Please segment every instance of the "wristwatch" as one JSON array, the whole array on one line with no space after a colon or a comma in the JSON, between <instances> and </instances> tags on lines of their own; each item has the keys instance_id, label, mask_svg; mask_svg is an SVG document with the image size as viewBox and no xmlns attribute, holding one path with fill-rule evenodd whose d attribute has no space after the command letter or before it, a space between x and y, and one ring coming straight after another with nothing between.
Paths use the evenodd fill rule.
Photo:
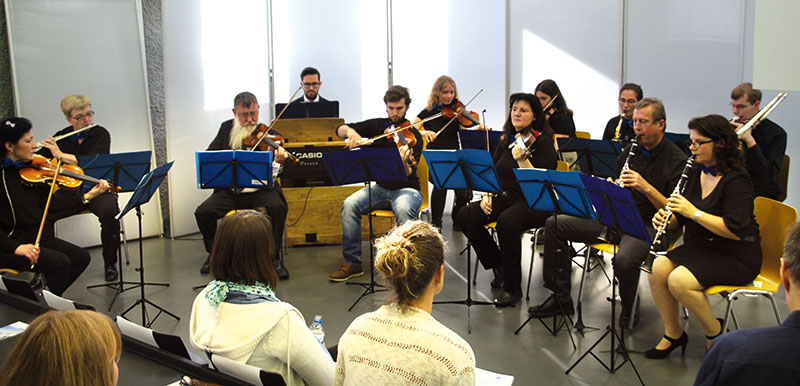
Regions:
<instances>
[{"instance_id":1,"label":"wristwatch","mask_svg":"<svg viewBox=\"0 0 800 386\"><path fill-rule=\"evenodd\" d=\"M694 215L693 221L694 220L696 222L698 221L700 217L703 213L701 210L697 210Z\"/></svg>"}]
</instances>

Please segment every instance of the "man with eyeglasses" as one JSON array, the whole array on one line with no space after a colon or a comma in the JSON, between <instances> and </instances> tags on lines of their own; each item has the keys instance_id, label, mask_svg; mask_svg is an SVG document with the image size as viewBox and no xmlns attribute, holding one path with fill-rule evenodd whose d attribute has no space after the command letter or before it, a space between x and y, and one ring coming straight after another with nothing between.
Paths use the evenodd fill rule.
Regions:
<instances>
[{"instance_id":1,"label":"man with eyeglasses","mask_svg":"<svg viewBox=\"0 0 800 386\"><path fill-rule=\"evenodd\" d=\"M786 148L787 138L786 132L778 125L766 118L742 136L741 140L745 148L746 162L746 168L753 182L755 192L755 196L762 196L777 200L783 193L783 188L779 183L778 178ZM740 128L759 112L762 94L760 90L753 88L751 83L744 82L731 91L731 101L732 111L735 116L733 123Z\"/></svg>"},{"instance_id":2,"label":"man with eyeglasses","mask_svg":"<svg viewBox=\"0 0 800 386\"><path fill-rule=\"evenodd\" d=\"M544 286L554 292L544 303L529 308L529 313L537 317L545 317L565 313L570 315L574 313L571 291L571 260L575 253L569 245L569 241L584 243L613 242L618 244L617 253L611 261L618 280L622 309L619 321L621 327L628 328L632 317L634 327L638 322L638 305L633 305L639 281L640 266L650 251L650 243L628 235L609 235L605 226L598 222L568 215L557 215L546 220L545 241L543 257L543 272ZM655 233L651 220L657 209L663 207L679 179L682 167L686 161L686 154L672 142L665 139L666 117L663 103L658 98L645 98L638 102L632 114L635 135L639 136L638 147L630 158L628 171L620 172L630 150L629 145L617 159L618 171L624 187L630 190L639 213L652 239ZM667 241L660 245L669 245Z\"/></svg>"},{"instance_id":3,"label":"man with eyeglasses","mask_svg":"<svg viewBox=\"0 0 800 386\"><path fill-rule=\"evenodd\" d=\"M319 90L322 84L319 71L313 67L305 67L300 74L301 79L301 83L304 93L302 97L295 99L292 103L302 102L300 103L313 102L327 102L329 101L319 95Z\"/></svg>"},{"instance_id":4,"label":"man with eyeglasses","mask_svg":"<svg viewBox=\"0 0 800 386\"><path fill-rule=\"evenodd\" d=\"M233 209L254 209L262 211L267 214L271 222L275 246L273 264L280 279L288 279L289 274L278 255L281 248L288 206L280 186L276 181L271 188L246 188L237 193L229 188L215 188L211 196L198 206L195 212L196 221L203 238L205 249L209 253L199 272L203 274L209 273L210 256L217 227L217 221ZM234 118L222 122L217 135L206 150L249 150L243 145L244 140L252 134L259 123L259 106L256 96L249 92L242 92L235 97L233 110ZM274 151L274 162L281 164L286 160L286 152L282 147Z\"/></svg>"},{"instance_id":5,"label":"man with eyeglasses","mask_svg":"<svg viewBox=\"0 0 800 386\"><path fill-rule=\"evenodd\" d=\"M60 107L67 121L70 125L44 140L41 144L42 148L38 153L48 158L56 158L65 164L78 165L81 156L110 153L110 135L107 129L98 125L57 141L53 138L78 131L92 125L94 113L90 99L83 95L69 95L60 102ZM82 205L54 212L52 219L56 220L80 213L86 208L99 218L101 229L101 237L102 251L105 267L104 272L105 280L110 281L118 280L118 271L116 267L117 253L120 243L120 223L115 217L119 211L116 195L105 193L89 200L82 197ZM76 193L61 189L54 194L54 206L58 207L60 203L71 203L77 202L66 195L81 194L80 188Z\"/></svg>"},{"instance_id":6,"label":"man with eyeglasses","mask_svg":"<svg viewBox=\"0 0 800 386\"><path fill-rule=\"evenodd\" d=\"M607 140L615 139L616 133L616 128L620 126L619 135L619 139L625 147L635 135L634 132L633 115L635 106L643 97L643 93L642 89L638 84L630 83L626 83L621 88L619 94L618 102L620 110L620 115L610 118L604 131L602 139Z\"/></svg>"}]
</instances>

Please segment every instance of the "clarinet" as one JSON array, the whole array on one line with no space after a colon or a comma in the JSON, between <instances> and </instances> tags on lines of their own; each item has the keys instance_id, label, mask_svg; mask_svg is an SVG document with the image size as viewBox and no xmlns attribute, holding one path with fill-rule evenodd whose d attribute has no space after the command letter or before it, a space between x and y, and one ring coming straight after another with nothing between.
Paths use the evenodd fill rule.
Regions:
<instances>
[{"instance_id":1,"label":"clarinet","mask_svg":"<svg viewBox=\"0 0 800 386\"><path fill-rule=\"evenodd\" d=\"M672 215L672 211L668 209L665 209L666 213L665 219L657 230L652 242L649 253L645 260L640 267L641 270L651 275L653 263L658 254L656 251L662 242L661 238L665 234ZM694 162L694 154L688 158L688 159L681 173L679 180L674 189L671 195L678 194L682 194L688 177L688 173L692 167Z\"/></svg>"},{"instance_id":2,"label":"clarinet","mask_svg":"<svg viewBox=\"0 0 800 386\"><path fill-rule=\"evenodd\" d=\"M622 168L620 172L619 178L617 179L616 184L621 187L625 187L621 179L622 174L626 171L630 170L629 164L632 156L633 156L635 151L638 147L639 134L631 140L631 146Z\"/></svg>"}]
</instances>

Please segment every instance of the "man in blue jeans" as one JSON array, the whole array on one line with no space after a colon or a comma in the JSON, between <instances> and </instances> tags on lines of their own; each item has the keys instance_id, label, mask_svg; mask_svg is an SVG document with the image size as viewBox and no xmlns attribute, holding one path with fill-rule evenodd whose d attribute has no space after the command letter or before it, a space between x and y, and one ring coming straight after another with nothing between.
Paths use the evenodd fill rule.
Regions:
<instances>
[{"instance_id":1,"label":"man in blue jeans","mask_svg":"<svg viewBox=\"0 0 800 386\"><path fill-rule=\"evenodd\" d=\"M371 146L378 147L390 147L398 149L405 168L407 180L387 181L377 181L371 188L371 192L365 187L349 196L342 204L342 250L345 263L341 265L337 271L329 276L330 281L345 281L351 278L363 275L361 256L361 225L362 217L374 209L392 209L398 226L416 217L422 202L422 196L420 192L420 183L416 175L416 163L420 158L423 147L423 140L417 129L413 127L406 130L412 133L416 143L410 139L405 142L412 142L411 146L407 145L398 146L400 132L374 142ZM397 85L389 87L384 96L388 118L377 118L355 123L350 123L339 126L335 131L338 136L346 139L348 149L358 147L367 139L382 134L391 127L401 127L406 120L405 115L411 101L407 88ZM370 208L370 193L372 208Z\"/></svg>"}]
</instances>

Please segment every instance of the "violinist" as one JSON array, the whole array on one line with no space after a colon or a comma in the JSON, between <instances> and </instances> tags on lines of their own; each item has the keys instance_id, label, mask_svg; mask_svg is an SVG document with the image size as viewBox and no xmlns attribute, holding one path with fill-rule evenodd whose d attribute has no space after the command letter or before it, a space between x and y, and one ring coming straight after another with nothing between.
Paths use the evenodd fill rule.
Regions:
<instances>
[{"instance_id":1,"label":"violinist","mask_svg":"<svg viewBox=\"0 0 800 386\"><path fill-rule=\"evenodd\" d=\"M280 186L276 181L271 188L247 188L238 193L229 188L215 188L211 196L198 206L195 212L196 221L203 238L205 248L208 254L200 270L204 274L209 273L210 254L217 227L217 220L223 217L230 211L236 209L253 209L264 210L269 217L272 224L273 237L276 243L275 252L273 263L280 279L287 279L290 274L276 254L280 252L288 206ZM259 124L259 106L256 96L249 92L241 92L234 98L233 109L234 119L223 121L217 135L206 150L249 150L244 144L245 140L251 137ZM287 154L284 149L280 147L274 151L274 162L280 164L284 162Z\"/></svg>"},{"instance_id":2,"label":"violinist","mask_svg":"<svg viewBox=\"0 0 800 386\"><path fill-rule=\"evenodd\" d=\"M36 144L33 140L32 123L26 118L8 118L0 121L0 141L3 145L2 186L3 191L0 200L0 267L13 269L19 271L32 271L42 273L51 292L60 295L70 286L90 263L90 254L85 250L75 245L55 237L52 226L52 221L47 219L39 245L35 245L44 214L44 209L50 189L48 185L40 184L31 185L22 180L20 170L33 160ZM80 199L91 201L105 192L109 187L108 183L102 180L81 197L72 194L72 199L80 206ZM49 212L53 214L63 209L53 202Z\"/></svg>"},{"instance_id":3,"label":"violinist","mask_svg":"<svg viewBox=\"0 0 800 386\"><path fill-rule=\"evenodd\" d=\"M499 179L504 191L496 196L485 195L481 201L471 203L461 209L456 216L456 222L460 224L464 234L469 240L484 268L493 270L494 278L491 283L492 288L503 288L502 294L495 299L494 304L498 307L513 306L521 300L521 233L530 228L543 226L550 212L531 211L513 172L515 168L540 168L555 169L557 165L557 157L553 141L553 132L548 125L538 99L533 94L525 93L511 94L509 102L511 108L503 129L503 134L493 156ZM499 247L483 225L493 221L497 222L496 230L499 242Z\"/></svg>"},{"instance_id":4,"label":"violinist","mask_svg":"<svg viewBox=\"0 0 800 386\"><path fill-rule=\"evenodd\" d=\"M451 119L444 116L440 117L424 123L424 127L420 128L420 133L428 140L427 149L459 149L458 130L465 128L457 120L452 122L438 135L436 134L446 126ZM459 104L457 88L453 78L442 74L434 83L425 109L418 114L415 123L438 113L442 111L443 107L454 109L454 105ZM431 219L433 225L441 230L443 213L446 200L447 190L441 190L434 187L430 197ZM451 215L454 219L459 209L468 203L472 196L470 190L458 189L454 191L454 201Z\"/></svg>"},{"instance_id":5,"label":"violinist","mask_svg":"<svg viewBox=\"0 0 800 386\"><path fill-rule=\"evenodd\" d=\"M43 148L38 153L48 158L55 158L65 164L78 165L81 156L110 153L110 135L107 129L99 125L73 135L64 136L92 125L94 113L90 99L83 95L69 95L60 102L61 111L70 125L44 140L41 144ZM116 266L117 254L120 244L120 223L115 217L119 211L117 196L109 192L99 196L89 202L79 203L72 206L70 211L61 214L62 218L81 213L85 209L90 210L99 220L101 227L101 235L102 253L105 267L104 272L105 280L110 281L118 280L118 271ZM70 197L78 193L80 189L74 191L60 190L54 195L54 200L68 202L76 202ZM63 137L57 142L54 137ZM54 222L60 218L53 218Z\"/></svg>"},{"instance_id":6,"label":"violinist","mask_svg":"<svg viewBox=\"0 0 800 386\"><path fill-rule=\"evenodd\" d=\"M603 134L602 140L616 140L621 141L624 148L635 137L633 119L634 110L637 104L643 97L643 92L640 85L632 83L626 83L621 88L618 97L618 101L620 114L612 118L608 121Z\"/></svg>"},{"instance_id":7,"label":"violinist","mask_svg":"<svg viewBox=\"0 0 800 386\"><path fill-rule=\"evenodd\" d=\"M573 118L573 111L567 107L567 103L563 94L559 88L556 82L550 79L546 79L539 83L535 89L535 94L542 106L549 125L553 129L555 138L564 137L574 137L576 130Z\"/></svg>"},{"instance_id":8,"label":"violinist","mask_svg":"<svg viewBox=\"0 0 800 386\"><path fill-rule=\"evenodd\" d=\"M377 136L395 128L410 127L390 136L375 141L372 146L381 147L393 147L398 149L407 174L407 181L378 181L369 191L367 187L360 189L346 198L342 205L342 252L345 263L340 266L338 270L329 276L330 281L340 282L363 275L361 256L361 226L362 216L367 215L373 209L392 209L398 226L408 221L416 219L422 200L419 181L416 175L416 160L420 159L423 147L423 139L419 132L406 120L405 115L411 101L408 89L402 86L394 85L387 90L384 97L388 118L377 118L355 123L350 123L339 126L336 130L338 137L346 138L347 148L354 148L363 143L365 139ZM401 140L399 136L404 132L405 137Z\"/></svg>"},{"instance_id":9,"label":"violinist","mask_svg":"<svg viewBox=\"0 0 800 386\"><path fill-rule=\"evenodd\" d=\"M783 188L778 181L778 175L782 164L787 142L787 134L781 127L767 118L766 118L740 137L745 150L746 168L754 184L755 196L761 196L776 199L783 194ZM762 92L753 88L751 83L745 83L741 84L732 90L730 103L735 117L734 124L740 127L759 112Z\"/></svg>"}]
</instances>

